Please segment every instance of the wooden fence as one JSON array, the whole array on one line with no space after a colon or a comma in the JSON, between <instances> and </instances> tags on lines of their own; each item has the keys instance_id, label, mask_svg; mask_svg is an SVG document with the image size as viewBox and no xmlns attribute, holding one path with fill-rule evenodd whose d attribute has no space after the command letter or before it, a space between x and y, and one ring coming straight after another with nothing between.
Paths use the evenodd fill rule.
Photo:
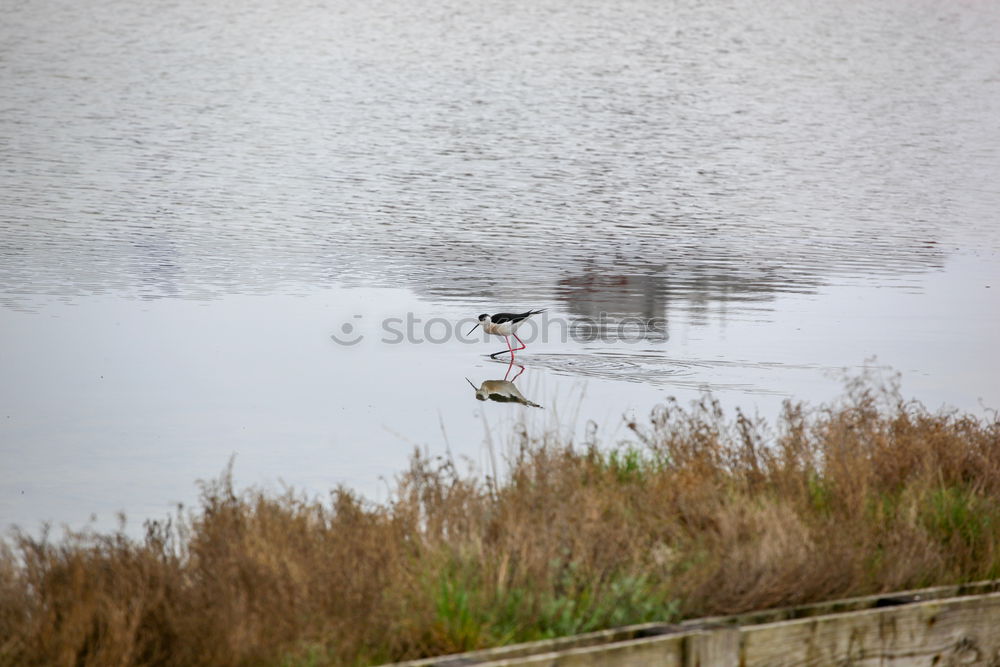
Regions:
<instances>
[{"instance_id":1,"label":"wooden fence","mask_svg":"<svg viewBox=\"0 0 1000 667\"><path fill-rule=\"evenodd\" d=\"M697 619L678 624L651 623L544 641L402 663L397 667L548 667L644 667L654 665L685 667L731 666L735 667L829 665L880 666L934 665L938 667L972 665L1000 667L1000 580L956 586L949 586L720 617Z\"/></svg>"}]
</instances>

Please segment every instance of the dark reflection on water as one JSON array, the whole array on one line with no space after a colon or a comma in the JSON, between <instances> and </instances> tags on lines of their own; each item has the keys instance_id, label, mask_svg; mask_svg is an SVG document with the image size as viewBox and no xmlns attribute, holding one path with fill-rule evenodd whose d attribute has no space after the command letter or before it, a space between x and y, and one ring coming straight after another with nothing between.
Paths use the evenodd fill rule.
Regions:
<instances>
[{"instance_id":1,"label":"dark reflection on water","mask_svg":"<svg viewBox=\"0 0 1000 667\"><path fill-rule=\"evenodd\" d=\"M764 302L776 293L806 291L848 275L888 276L940 268L957 234L964 241L995 240L1000 96L1000 8L993 2L954 8L925 0L852 8L801 1L741 4L697 1L437 3L203 3L190 0L155 6L108 0L77 5L59 0L41 0L8 7L0 31L0 137L0 288L8 307L30 308L34 295L77 296L111 291L149 298L285 291L325 284L408 285L431 299L512 301L557 298L581 316L614 307L623 314L660 317L668 306L697 310L710 302Z\"/></svg>"},{"instance_id":2,"label":"dark reflection on water","mask_svg":"<svg viewBox=\"0 0 1000 667\"><path fill-rule=\"evenodd\" d=\"M480 401L490 401L504 403L515 403L529 407L542 408L539 404L532 402L524 396L514 383L524 372L526 366L516 363L513 357L508 363L508 367L503 379L491 380L485 380L477 387L469 378L465 379L472 387L475 392L476 399Z\"/></svg>"}]
</instances>

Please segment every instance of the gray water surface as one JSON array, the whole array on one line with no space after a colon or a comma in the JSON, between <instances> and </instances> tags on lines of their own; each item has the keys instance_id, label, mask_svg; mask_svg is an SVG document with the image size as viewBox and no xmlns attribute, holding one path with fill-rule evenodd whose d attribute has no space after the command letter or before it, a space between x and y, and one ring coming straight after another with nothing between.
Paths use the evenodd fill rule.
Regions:
<instances>
[{"instance_id":1,"label":"gray water surface","mask_svg":"<svg viewBox=\"0 0 1000 667\"><path fill-rule=\"evenodd\" d=\"M0 524L110 522L118 509L139 521L195 497L194 479L217 475L233 455L238 483L292 484L316 494L342 482L378 498L415 446L488 465L502 454L502 433L520 420L575 435L592 419L608 442L626 436L621 417L640 417L670 394L687 400L704 391L771 418L785 398L824 402L841 394L842 376L871 367L899 371L905 395L978 413L1000 406L1000 122L1000 6L995 3L635 1L450 2L163 2L11 0L0 27ZM487 359L504 341L454 336L456 325L482 312L547 308L545 326L517 358L526 367L516 386L541 408L476 400L472 386L504 377L508 364ZM656 330L621 341L612 334L639 322Z\"/></svg>"}]
</instances>

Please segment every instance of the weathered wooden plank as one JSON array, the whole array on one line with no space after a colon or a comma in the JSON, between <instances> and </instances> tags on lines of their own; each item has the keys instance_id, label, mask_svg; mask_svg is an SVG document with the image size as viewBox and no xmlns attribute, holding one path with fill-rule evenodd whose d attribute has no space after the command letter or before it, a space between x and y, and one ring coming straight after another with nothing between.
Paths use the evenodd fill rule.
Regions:
<instances>
[{"instance_id":1,"label":"weathered wooden plank","mask_svg":"<svg viewBox=\"0 0 1000 667\"><path fill-rule=\"evenodd\" d=\"M767 623L881 607L888 607L937 599L977 595L1000 592L1000 580L988 580L963 584L942 586L847 598L802 605L760 610L732 615L693 619L679 624L683 628L689 625L702 626L706 624L737 625L743 626Z\"/></svg>"},{"instance_id":2,"label":"weathered wooden plank","mask_svg":"<svg viewBox=\"0 0 1000 667\"><path fill-rule=\"evenodd\" d=\"M1000 665L1000 592L987 595L937 600L907 605L824 616L741 628L740 664L782 667L841 664L855 665L859 667L927 665Z\"/></svg>"},{"instance_id":3,"label":"weathered wooden plank","mask_svg":"<svg viewBox=\"0 0 1000 667\"><path fill-rule=\"evenodd\" d=\"M739 628L735 627L699 631L684 634L683 663L685 667L713 667L727 665L736 665L738 660L741 636Z\"/></svg>"}]
</instances>

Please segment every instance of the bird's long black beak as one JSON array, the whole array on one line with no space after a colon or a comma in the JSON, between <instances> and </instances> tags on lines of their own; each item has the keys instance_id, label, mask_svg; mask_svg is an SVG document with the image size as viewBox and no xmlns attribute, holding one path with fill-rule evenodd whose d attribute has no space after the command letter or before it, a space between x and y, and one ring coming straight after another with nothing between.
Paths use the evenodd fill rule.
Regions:
<instances>
[{"instance_id":1,"label":"bird's long black beak","mask_svg":"<svg viewBox=\"0 0 1000 667\"><path fill-rule=\"evenodd\" d=\"M478 387L471 382L472 381L467 378L465 378L472 388L478 392Z\"/></svg>"},{"instance_id":2,"label":"bird's long black beak","mask_svg":"<svg viewBox=\"0 0 1000 667\"><path fill-rule=\"evenodd\" d=\"M471 334L476 328L480 326L481 323L477 323L466 335L471 335Z\"/></svg>"}]
</instances>

